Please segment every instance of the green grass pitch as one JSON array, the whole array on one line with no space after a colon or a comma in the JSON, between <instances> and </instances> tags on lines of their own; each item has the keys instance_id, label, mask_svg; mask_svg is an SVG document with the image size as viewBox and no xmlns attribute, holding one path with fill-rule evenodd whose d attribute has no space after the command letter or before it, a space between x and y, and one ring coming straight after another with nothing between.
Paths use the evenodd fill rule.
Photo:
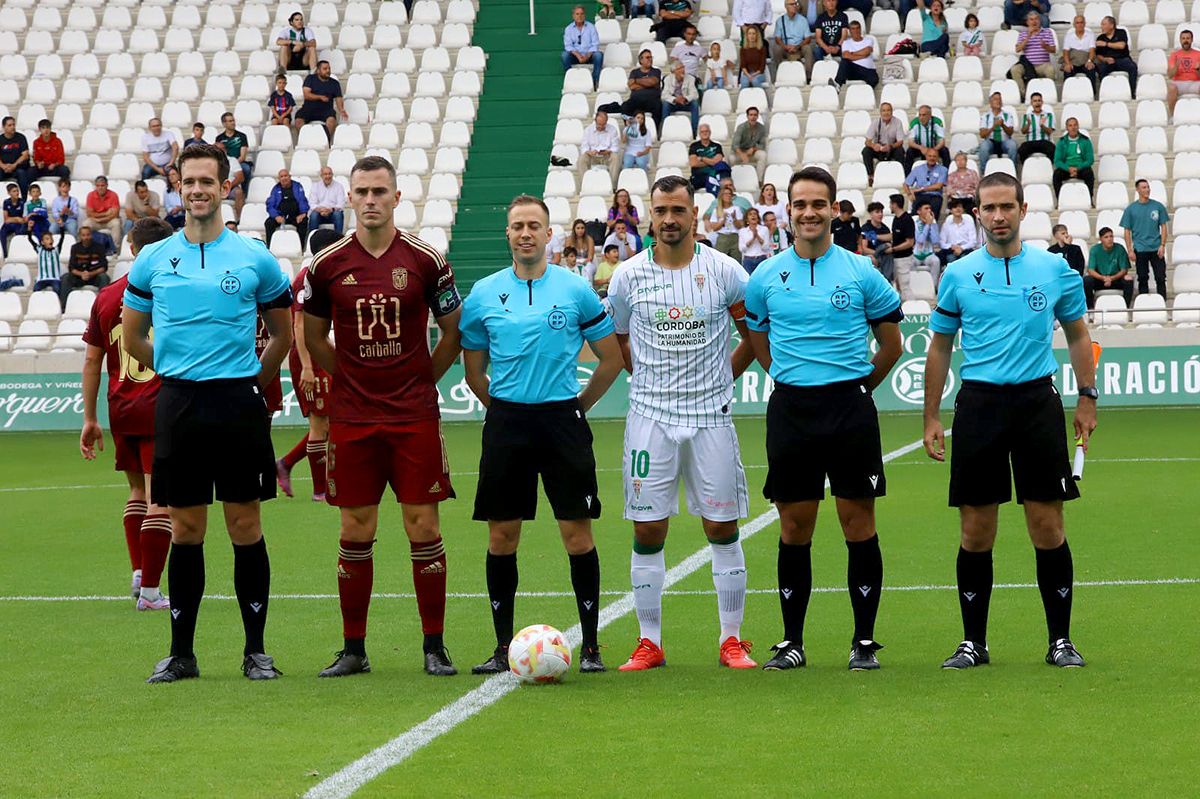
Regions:
<instances>
[{"instance_id":1,"label":"green grass pitch","mask_svg":"<svg viewBox=\"0 0 1200 799\"><path fill-rule=\"evenodd\" d=\"M1079 500L1066 510L1078 584L1073 637L1090 666L1065 673L1045 665L1045 622L1033 587L998 588L992 598L990 667L956 674L937 669L962 634L953 583L958 519L945 502L948 470L913 451L888 466L889 495L877 504L886 583L876 636L885 644L879 673L846 672L851 617L845 586L845 549L829 502L823 509L814 545L814 594L805 638L811 666L795 673L732 672L718 668L715 599L707 566L676 585L663 606L668 668L640 675L615 672L635 644L636 619L626 614L600 633L608 674L516 690L359 790L363 797L835 795L928 796L1184 796L1195 790L1200 679L1194 669L1200 561L1195 495L1200 482L1200 409L1102 409ZM468 675L439 680L420 673L419 626L398 506L385 503L376 551L376 592L396 594L373 601L368 645L375 673L332 682L314 678L341 645L336 590L337 511L308 501L307 465L297 466L297 497L267 504L263 521L272 557L274 594L266 643L286 677L270 684L251 684L240 675L241 631L234 601L206 598L196 640L202 679L173 686L146 686L142 682L168 647L167 614L135 612L126 595L129 570L121 532L124 478L111 470L111 449L94 465L80 460L74 434L4 434L0 448L0 797L293 797L414 725L483 682ZM480 443L477 424L446 426L457 499L442 506L451 593L447 617L447 644L462 672L488 656L493 645L484 584L485 526L469 520ZM519 558L522 591L560 594L519 599L516 625L545 621L565 629L576 622L565 555L545 504L537 521L527 524ZM622 422L594 423L604 516L596 526L606 603L627 591L631 527L620 518ZM744 632L761 663L781 632L775 588L776 523L746 541L750 588ZM1032 584L1035 564L1018 507L1004 507L995 563L997 584ZM751 519L769 510L760 492L764 472L763 419L737 422L751 486ZM232 595L231 549L217 514L207 543L208 593ZM704 544L697 522L681 515L667 543L668 566L686 558ZM919 415L883 417L884 451L897 450L921 437ZM300 430L276 430L277 451L291 447Z\"/></svg>"}]
</instances>

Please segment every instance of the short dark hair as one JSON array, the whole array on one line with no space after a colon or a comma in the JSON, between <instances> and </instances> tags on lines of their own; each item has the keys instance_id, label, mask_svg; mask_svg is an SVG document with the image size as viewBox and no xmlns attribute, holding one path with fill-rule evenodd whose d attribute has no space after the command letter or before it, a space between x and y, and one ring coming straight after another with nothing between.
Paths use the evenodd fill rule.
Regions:
<instances>
[{"instance_id":1,"label":"short dark hair","mask_svg":"<svg viewBox=\"0 0 1200 799\"><path fill-rule=\"evenodd\" d=\"M570 256L575 257L577 256L577 251L575 247L571 246L565 246L562 252L562 257L566 257Z\"/></svg>"},{"instance_id":2,"label":"short dark hair","mask_svg":"<svg viewBox=\"0 0 1200 799\"><path fill-rule=\"evenodd\" d=\"M776 214L772 211L766 211L762 216L763 221L765 222L767 217L775 218Z\"/></svg>"},{"instance_id":3,"label":"short dark hair","mask_svg":"<svg viewBox=\"0 0 1200 799\"><path fill-rule=\"evenodd\" d=\"M547 205L542 199L533 195L524 193L515 196L506 209L506 217L514 208L525 205L536 205L545 213L548 220L550 212Z\"/></svg>"},{"instance_id":4,"label":"short dark hair","mask_svg":"<svg viewBox=\"0 0 1200 799\"><path fill-rule=\"evenodd\" d=\"M315 256L341 238L341 236L333 230L326 228L322 228L313 232L309 239L308 245L311 253Z\"/></svg>"},{"instance_id":5,"label":"short dark hair","mask_svg":"<svg viewBox=\"0 0 1200 799\"><path fill-rule=\"evenodd\" d=\"M882 212L885 210L883 204L879 202L873 201L867 205L866 209L868 213L872 213L876 211Z\"/></svg>"},{"instance_id":6,"label":"short dark hair","mask_svg":"<svg viewBox=\"0 0 1200 799\"><path fill-rule=\"evenodd\" d=\"M839 211L843 213L854 213L855 209L854 205L848 200L841 200L839 204Z\"/></svg>"},{"instance_id":7,"label":"short dark hair","mask_svg":"<svg viewBox=\"0 0 1200 799\"><path fill-rule=\"evenodd\" d=\"M956 208L963 208L964 206L963 200L960 198L951 198L947 206L950 211Z\"/></svg>"},{"instance_id":8,"label":"short dark hair","mask_svg":"<svg viewBox=\"0 0 1200 799\"><path fill-rule=\"evenodd\" d=\"M13 189L20 190L19 184L14 182L9 182L11 183L6 184L6 192L11 192Z\"/></svg>"},{"instance_id":9,"label":"short dark hair","mask_svg":"<svg viewBox=\"0 0 1200 799\"><path fill-rule=\"evenodd\" d=\"M108 183L108 179L104 174L96 176L93 181L93 184L103 181L107 184Z\"/></svg>"},{"instance_id":10,"label":"short dark hair","mask_svg":"<svg viewBox=\"0 0 1200 799\"><path fill-rule=\"evenodd\" d=\"M746 110L746 114L748 115L750 111L753 111L761 114L760 110L755 106L749 106Z\"/></svg>"},{"instance_id":11,"label":"short dark hair","mask_svg":"<svg viewBox=\"0 0 1200 799\"><path fill-rule=\"evenodd\" d=\"M228 118L232 119L234 116L232 112L226 111L220 116L220 121L223 122Z\"/></svg>"},{"instance_id":12,"label":"short dark hair","mask_svg":"<svg viewBox=\"0 0 1200 799\"><path fill-rule=\"evenodd\" d=\"M978 185L975 198L978 205L982 190L988 188L995 186L1005 186L1015 189L1017 204L1024 204L1024 193L1022 184L1018 179L1004 172L997 172L986 176L981 179Z\"/></svg>"},{"instance_id":13,"label":"short dark hair","mask_svg":"<svg viewBox=\"0 0 1200 799\"><path fill-rule=\"evenodd\" d=\"M48 128L52 127L50 119L40 119L36 126L40 129L43 128Z\"/></svg>"},{"instance_id":14,"label":"short dark hair","mask_svg":"<svg viewBox=\"0 0 1200 799\"><path fill-rule=\"evenodd\" d=\"M323 59L317 62L317 67L319 68L322 64L326 65L330 65L330 61Z\"/></svg>"},{"instance_id":15,"label":"short dark hair","mask_svg":"<svg viewBox=\"0 0 1200 799\"><path fill-rule=\"evenodd\" d=\"M148 188L146 181L139 179L134 184L135 190L139 188Z\"/></svg>"},{"instance_id":16,"label":"short dark hair","mask_svg":"<svg viewBox=\"0 0 1200 799\"><path fill-rule=\"evenodd\" d=\"M1029 94L1029 99L1031 102L1034 97L1041 98L1042 98L1042 94L1039 92L1033 92Z\"/></svg>"},{"instance_id":17,"label":"short dark hair","mask_svg":"<svg viewBox=\"0 0 1200 799\"><path fill-rule=\"evenodd\" d=\"M1055 224L1052 228L1052 235L1057 235L1059 231L1066 232L1068 230L1066 224Z\"/></svg>"},{"instance_id":18,"label":"short dark hair","mask_svg":"<svg viewBox=\"0 0 1200 799\"><path fill-rule=\"evenodd\" d=\"M1135 188L1140 185L1144 183L1149 185L1149 180L1142 178L1138 178L1135 182Z\"/></svg>"},{"instance_id":19,"label":"short dark hair","mask_svg":"<svg viewBox=\"0 0 1200 799\"><path fill-rule=\"evenodd\" d=\"M605 255L612 251L614 252L619 251L619 247L615 244L610 244L605 246L603 251Z\"/></svg>"},{"instance_id":20,"label":"short dark hair","mask_svg":"<svg viewBox=\"0 0 1200 799\"><path fill-rule=\"evenodd\" d=\"M393 182L396 180L396 172L395 168L387 158L380 156L366 156L356 161L351 170L351 179L355 173L384 170L388 172Z\"/></svg>"},{"instance_id":21,"label":"short dark hair","mask_svg":"<svg viewBox=\"0 0 1200 799\"><path fill-rule=\"evenodd\" d=\"M185 161L209 159L216 161L218 165L218 179L223 184L229 177L230 168L228 155L224 147L218 145L205 143L190 145L183 149L176 162L176 166L182 177L182 168Z\"/></svg>"},{"instance_id":22,"label":"short dark hair","mask_svg":"<svg viewBox=\"0 0 1200 799\"><path fill-rule=\"evenodd\" d=\"M0 125L7 125L11 121L15 123L15 118L12 116L6 116L0 121Z\"/></svg>"},{"instance_id":23,"label":"short dark hair","mask_svg":"<svg viewBox=\"0 0 1200 799\"><path fill-rule=\"evenodd\" d=\"M814 166L807 166L798 171L794 172L789 181L788 188L788 200L791 200L791 189L797 182L815 182L823 184L827 188L829 201L834 202L837 191L836 180L825 168Z\"/></svg>"},{"instance_id":24,"label":"short dark hair","mask_svg":"<svg viewBox=\"0 0 1200 799\"><path fill-rule=\"evenodd\" d=\"M655 192L671 193L682 189L686 191L690 199L694 199L695 190L689 180L681 176L671 175L667 175L655 181L651 189L651 198Z\"/></svg>"},{"instance_id":25,"label":"short dark hair","mask_svg":"<svg viewBox=\"0 0 1200 799\"><path fill-rule=\"evenodd\" d=\"M889 195L889 203L893 205L897 205L903 208L905 204L905 199L903 195L898 193L893 194Z\"/></svg>"},{"instance_id":26,"label":"short dark hair","mask_svg":"<svg viewBox=\"0 0 1200 799\"><path fill-rule=\"evenodd\" d=\"M1101 238L1106 235L1111 234L1114 232L1111 227L1105 226L1098 231L1097 236Z\"/></svg>"},{"instance_id":27,"label":"short dark hair","mask_svg":"<svg viewBox=\"0 0 1200 799\"><path fill-rule=\"evenodd\" d=\"M916 204L915 210L919 212L921 209L928 208L932 209L932 204L927 200L921 200Z\"/></svg>"},{"instance_id":28,"label":"short dark hair","mask_svg":"<svg viewBox=\"0 0 1200 799\"><path fill-rule=\"evenodd\" d=\"M204 123L197 121L192 126L193 130L198 128L203 131L206 127Z\"/></svg>"},{"instance_id":29,"label":"short dark hair","mask_svg":"<svg viewBox=\"0 0 1200 799\"><path fill-rule=\"evenodd\" d=\"M628 224L626 220L622 218L619 218L614 221L614 229L617 224L624 225L628 228Z\"/></svg>"},{"instance_id":30,"label":"short dark hair","mask_svg":"<svg viewBox=\"0 0 1200 799\"><path fill-rule=\"evenodd\" d=\"M67 178L60 178L58 182L58 186L64 186L70 187L71 181Z\"/></svg>"},{"instance_id":31,"label":"short dark hair","mask_svg":"<svg viewBox=\"0 0 1200 799\"><path fill-rule=\"evenodd\" d=\"M170 237L174 232L173 227L165 220L156 216L147 216L135 221L129 235L132 247L139 249L157 241Z\"/></svg>"}]
</instances>

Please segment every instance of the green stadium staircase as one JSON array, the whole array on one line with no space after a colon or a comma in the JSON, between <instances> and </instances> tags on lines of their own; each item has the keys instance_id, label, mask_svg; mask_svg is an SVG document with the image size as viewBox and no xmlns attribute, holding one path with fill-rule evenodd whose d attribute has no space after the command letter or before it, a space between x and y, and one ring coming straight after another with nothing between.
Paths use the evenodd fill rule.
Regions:
<instances>
[{"instance_id":1,"label":"green stadium staircase","mask_svg":"<svg viewBox=\"0 0 1200 799\"><path fill-rule=\"evenodd\" d=\"M504 237L505 209L514 195L521 193L542 194L561 96L562 76L560 57L563 30L576 3L565 0L536 0L536 36L529 36L529 0L484 0L480 5L474 28L473 43L484 48L488 61L449 251L459 285L464 288L510 262L511 256Z\"/></svg>"}]
</instances>

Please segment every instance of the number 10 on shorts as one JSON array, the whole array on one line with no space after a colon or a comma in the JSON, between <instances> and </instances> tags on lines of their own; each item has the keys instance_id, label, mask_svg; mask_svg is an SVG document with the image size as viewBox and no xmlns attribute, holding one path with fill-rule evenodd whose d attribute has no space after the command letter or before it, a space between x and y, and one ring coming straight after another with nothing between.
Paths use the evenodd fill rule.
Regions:
<instances>
[{"instance_id":1,"label":"number 10 on shorts","mask_svg":"<svg viewBox=\"0 0 1200 799\"><path fill-rule=\"evenodd\" d=\"M650 464L650 458L648 450L640 450L634 449L630 451L631 457L631 465L630 476L636 478L644 478L648 476Z\"/></svg>"}]
</instances>

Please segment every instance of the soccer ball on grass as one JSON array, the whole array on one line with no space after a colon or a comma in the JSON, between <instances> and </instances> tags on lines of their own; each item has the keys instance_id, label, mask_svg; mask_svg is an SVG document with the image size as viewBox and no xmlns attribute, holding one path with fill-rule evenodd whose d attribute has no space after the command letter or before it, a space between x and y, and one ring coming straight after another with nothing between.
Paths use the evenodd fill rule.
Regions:
<instances>
[{"instance_id":1,"label":"soccer ball on grass","mask_svg":"<svg viewBox=\"0 0 1200 799\"><path fill-rule=\"evenodd\" d=\"M536 624L524 628L517 633L509 646L508 660L511 671L522 683L556 683L571 665L571 649L562 632L550 625Z\"/></svg>"}]
</instances>

